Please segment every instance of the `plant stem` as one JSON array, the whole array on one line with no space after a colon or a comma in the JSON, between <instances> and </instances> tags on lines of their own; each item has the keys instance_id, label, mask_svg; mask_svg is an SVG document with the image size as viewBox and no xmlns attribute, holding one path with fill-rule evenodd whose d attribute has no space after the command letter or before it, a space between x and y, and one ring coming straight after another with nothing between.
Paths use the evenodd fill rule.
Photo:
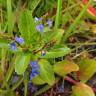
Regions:
<instances>
[{"instance_id":1,"label":"plant stem","mask_svg":"<svg viewBox=\"0 0 96 96\"><path fill-rule=\"evenodd\" d=\"M9 80L14 70L14 63L13 63L15 59L15 56L14 56L9 66L9 68L6 75L4 79L4 81L2 85L3 87L7 84L8 85L7 83Z\"/></svg>"},{"instance_id":2,"label":"plant stem","mask_svg":"<svg viewBox=\"0 0 96 96\"><path fill-rule=\"evenodd\" d=\"M2 48L1 55L2 53L1 60L1 66L3 74L4 76L5 69L6 57L7 50L4 48Z\"/></svg>"},{"instance_id":3,"label":"plant stem","mask_svg":"<svg viewBox=\"0 0 96 96\"><path fill-rule=\"evenodd\" d=\"M9 33L12 37L12 11L11 0L7 0L7 9L8 21L8 35Z\"/></svg>"},{"instance_id":4,"label":"plant stem","mask_svg":"<svg viewBox=\"0 0 96 96\"><path fill-rule=\"evenodd\" d=\"M28 84L28 79L29 75L27 71L24 75L24 96L27 96L28 88L27 90L28 86L27 88Z\"/></svg>"},{"instance_id":5,"label":"plant stem","mask_svg":"<svg viewBox=\"0 0 96 96\"><path fill-rule=\"evenodd\" d=\"M54 28L57 29L59 27L61 19L62 9L61 11L62 7L62 0L58 0L57 12L55 21L55 25Z\"/></svg>"},{"instance_id":6,"label":"plant stem","mask_svg":"<svg viewBox=\"0 0 96 96\"><path fill-rule=\"evenodd\" d=\"M95 93L96 93L96 88L92 87L94 88L92 88Z\"/></svg>"},{"instance_id":7,"label":"plant stem","mask_svg":"<svg viewBox=\"0 0 96 96\"><path fill-rule=\"evenodd\" d=\"M64 78L64 79L75 85L78 83L78 82L72 79L71 77L67 76L65 77Z\"/></svg>"},{"instance_id":8,"label":"plant stem","mask_svg":"<svg viewBox=\"0 0 96 96\"><path fill-rule=\"evenodd\" d=\"M65 79L65 80L75 85L79 82L77 81L72 79L71 77L67 76L63 78ZM96 94L96 88L93 87L92 89Z\"/></svg>"},{"instance_id":9,"label":"plant stem","mask_svg":"<svg viewBox=\"0 0 96 96\"><path fill-rule=\"evenodd\" d=\"M93 43L89 42L84 42L86 43L69 43L66 45L76 46L80 46L78 45L83 46L86 45L84 46L92 45L96 45L96 42L91 42Z\"/></svg>"}]
</instances>

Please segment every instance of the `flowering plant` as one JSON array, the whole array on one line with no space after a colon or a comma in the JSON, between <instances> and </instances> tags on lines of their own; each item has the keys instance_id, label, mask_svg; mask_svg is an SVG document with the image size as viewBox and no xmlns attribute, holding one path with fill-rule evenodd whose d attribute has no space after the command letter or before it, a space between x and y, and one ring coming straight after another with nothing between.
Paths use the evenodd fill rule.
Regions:
<instances>
[{"instance_id":1,"label":"flowering plant","mask_svg":"<svg viewBox=\"0 0 96 96\"><path fill-rule=\"evenodd\" d=\"M76 44L75 48L71 43L72 46L69 44L72 40L73 44L76 39L72 38L71 40L69 37L79 33L81 31L82 27L80 21L84 14L88 8L88 7L92 2L92 0L89 0L88 4L86 3L83 7L82 11L80 10L79 9L80 13L77 17L76 20L73 20L70 14L64 10L62 12L63 6L63 1L61 0L57 0L58 2L54 0L50 0L48 4L50 4L48 5L44 5L47 0L41 1L43 0L24 0L27 2L23 3L25 2L21 0L14 1L8 0L5 1L1 0L2 4L3 4L7 3L7 8L3 5L2 5L1 13L0 18L1 16L0 31L0 65L1 63L0 70L0 96L5 96L8 94L11 96L19 96L18 91L19 87L22 93L23 92L24 93L20 96L26 96L30 95L30 92L36 96L44 92L50 88L62 79L63 79L63 83L57 88L58 91L62 93L66 90L64 89L65 85L65 80L73 84L72 91L72 96L95 96L93 90L94 92L94 87L93 89L86 84L85 83L93 76L96 71L96 61L92 59L86 57L85 55L79 58L79 54L77 54L77 49L81 50L85 47L84 53L86 49L86 46L79 46L79 48L78 49ZM43 13L38 8L45 9L43 11L47 11L45 10L49 5L52 7L52 3L57 4L57 10L55 15L51 17L50 15L49 17L43 16L39 16L38 14L42 15ZM76 27L77 29L77 24L80 28L77 33ZM47 6L45 7L40 6L40 4L44 6ZM13 5L15 1L16 5ZM66 25L68 25L68 28L66 28ZM32 90L29 92L28 94L28 90ZM86 45L86 42L83 43ZM73 5L73 1L69 5L72 3ZM2 11L3 9L4 11L3 13ZM79 40L76 42L80 42ZM74 53L76 53L75 55L74 57ZM6 13L6 16L2 16L5 15ZM32 4L34 5L29 5ZM36 12L34 11L37 10Z\"/></svg>"}]
</instances>

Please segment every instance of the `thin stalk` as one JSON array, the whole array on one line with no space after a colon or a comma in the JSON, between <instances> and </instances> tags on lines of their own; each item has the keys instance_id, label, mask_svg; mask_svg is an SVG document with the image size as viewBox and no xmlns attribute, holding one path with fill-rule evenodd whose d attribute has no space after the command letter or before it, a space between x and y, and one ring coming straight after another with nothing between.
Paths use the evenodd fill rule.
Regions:
<instances>
[{"instance_id":1,"label":"thin stalk","mask_svg":"<svg viewBox=\"0 0 96 96\"><path fill-rule=\"evenodd\" d=\"M66 44L72 46L83 46L86 45L84 46L92 45L96 45L96 42L91 42L93 43L89 42L91 43L88 42L84 42L86 43L73 43L75 44L71 43Z\"/></svg>"},{"instance_id":2,"label":"thin stalk","mask_svg":"<svg viewBox=\"0 0 96 96\"><path fill-rule=\"evenodd\" d=\"M41 1L42 0L37 0L36 4L35 5L32 10L32 14L33 13L35 9L36 9L38 5Z\"/></svg>"},{"instance_id":3,"label":"thin stalk","mask_svg":"<svg viewBox=\"0 0 96 96\"><path fill-rule=\"evenodd\" d=\"M78 83L78 82L72 79L71 77L67 76L63 78L65 79L63 80L66 80L75 85Z\"/></svg>"},{"instance_id":4,"label":"thin stalk","mask_svg":"<svg viewBox=\"0 0 96 96\"><path fill-rule=\"evenodd\" d=\"M58 0L57 10L55 22L55 26L54 27L55 29L59 28L61 18L62 10L61 11L62 7L62 0Z\"/></svg>"},{"instance_id":5,"label":"thin stalk","mask_svg":"<svg viewBox=\"0 0 96 96\"><path fill-rule=\"evenodd\" d=\"M63 78L65 79L63 80L65 80L75 85L79 84L78 83L78 81L72 79L71 77L67 76ZM92 89L96 94L96 88L92 88Z\"/></svg>"},{"instance_id":6,"label":"thin stalk","mask_svg":"<svg viewBox=\"0 0 96 96\"><path fill-rule=\"evenodd\" d=\"M15 56L14 56L12 61L11 62L9 66L9 68L6 75L4 79L4 81L2 85L4 87L6 85L10 78L14 70L14 62Z\"/></svg>"},{"instance_id":7,"label":"thin stalk","mask_svg":"<svg viewBox=\"0 0 96 96\"><path fill-rule=\"evenodd\" d=\"M2 30L2 24L0 22L0 33Z\"/></svg>"},{"instance_id":8,"label":"thin stalk","mask_svg":"<svg viewBox=\"0 0 96 96\"><path fill-rule=\"evenodd\" d=\"M8 51L6 48L2 48L1 51L1 65L0 66L3 74L3 78L4 78L5 68L6 59L6 55ZM0 34L3 34L2 29L3 19L2 12L2 8L1 10L1 21L2 23L0 27L1 27L0 30ZM7 83L6 83L4 79L3 82L5 85L8 90L9 88L9 87Z\"/></svg>"},{"instance_id":9,"label":"thin stalk","mask_svg":"<svg viewBox=\"0 0 96 96\"><path fill-rule=\"evenodd\" d=\"M12 1L11 0L7 0L7 9L8 21L8 34L12 36L12 7L11 3Z\"/></svg>"},{"instance_id":10,"label":"thin stalk","mask_svg":"<svg viewBox=\"0 0 96 96\"><path fill-rule=\"evenodd\" d=\"M27 96L27 94L28 88L27 90L28 86L27 88L28 84L28 78L29 76L27 71L24 75L24 96Z\"/></svg>"},{"instance_id":11,"label":"thin stalk","mask_svg":"<svg viewBox=\"0 0 96 96\"><path fill-rule=\"evenodd\" d=\"M6 59L7 49L3 48L2 47L1 54L1 68L4 76L5 69L5 67Z\"/></svg>"}]
</instances>

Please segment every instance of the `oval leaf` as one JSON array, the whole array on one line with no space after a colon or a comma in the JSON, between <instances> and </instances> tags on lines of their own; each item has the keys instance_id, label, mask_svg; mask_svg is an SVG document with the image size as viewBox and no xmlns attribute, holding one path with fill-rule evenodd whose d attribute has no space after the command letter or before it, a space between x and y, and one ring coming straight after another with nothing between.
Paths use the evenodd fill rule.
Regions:
<instances>
[{"instance_id":1,"label":"oval leaf","mask_svg":"<svg viewBox=\"0 0 96 96\"><path fill-rule=\"evenodd\" d=\"M37 76L32 79L32 83L38 85L42 85L46 83L39 75Z\"/></svg>"},{"instance_id":2,"label":"oval leaf","mask_svg":"<svg viewBox=\"0 0 96 96\"><path fill-rule=\"evenodd\" d=\"M72 91L73 89L73 95L71 96L95 96L94 92L93 92L92 88L87 85L82 83L78 83L77 85L73 86Z\"/></svg>"},{"instance_id":3,"label":"oval leaf","mask_svg":"<svg viewBox=\"0 0 96 96\"><path fill-rule=\"evenodd\" d=\"M50 64L47 60L43 59L41 59L38 63L40 67L40 71L39 69L40 73L40 77L50 85L53 85L55 81L54 71L53 70L52 65L50 65Z\"/></svg>"},{"instance_id":4,"label":"oval leaf","mask_svg":"<svg viewBox=\"0 0 96 96\"><path fill-rule=\"evenodd\" d=\"M79 72L79 77L81 81L81 82L85 82L89 80L94 74L96 71L96 60L90 59L86 58L88 59L84 59L80 60L79 65L80 69Z\"/></svg>"},{"instance_id":5,"label":"oval leaf","mask_svg":"<svg viewBox=\"0 0 96 96\"><path fill-rule=\"evenodd\" d=\"M36 33L35 23L33 17L32 19L32 15L30 11L26 9L24 9L21 13L19 21L19 30L21 33L21 35L24 39L26 43L27 44L31 43L32 37L33 39L33 34Z\"/></svg>"},{"instance_id":6,"label":"oval leaf","mask_svg":"<svg viewBox=\"0 0 96 96\"><path fill-rule=\"evenodd\" d=\"M30 58L30 54L20 53L22 54L18 54L15 60L15 72L18 72L16 73L20 75L24 73L29 63Z\"/></svg>"},{"instance_id":7,"label":"oval leaf","mask_svg":"<svg viewBox=\"0 0 96 96\"><path fill-rule=\"evenodd\" d=\"M58 62L55 64L54 65L54 72L61 76L65 76L65 75L70 73L74 71L78 71L79 69L78 65L71 61L65 60L64 61Z\"/></svg>"},{"instance_id":8,"label":"oval leaf","mask_svg":"<svg viewBox=\"0 0 96 96\"><path fill-rule=\"evenodd\" d=\"M69 52L70 54L70 48L66 47L62 48L58 48L48 52L48 50L44 56L41 56L41 52L37 54L39 56L37 57L44 58L56 58L64 56L68 54Z\"/></svg>"}]
</instances>

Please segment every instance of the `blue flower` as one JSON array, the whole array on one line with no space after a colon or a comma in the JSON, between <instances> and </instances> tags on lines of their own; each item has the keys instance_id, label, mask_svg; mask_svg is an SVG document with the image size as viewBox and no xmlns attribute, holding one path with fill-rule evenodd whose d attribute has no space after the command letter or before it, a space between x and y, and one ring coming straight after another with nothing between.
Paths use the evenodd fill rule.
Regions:
<instances>
[{"instance_id":1,"label":"blue flower","mask_svg":"<svg viewBox=\"0 0 96 96\"><path fill-rule=\"evenodd\" d=\"M30 74L30 80L31 80L35 77L39 75L39 73L38 69L40 68L37 61L32 61L31 60L30 65L32 68L32 70Z\"/></svg>"},{"instance_id":2,"label":"blue flower","mask_svg":"<svg viewBox=\"0 0 96 96\"><path fill-rule=\"evenodd\" d=\"M16 44L17 43L13 42L10 44L11 51L12 50L16 51L17 49Z\"/></svg>"},{"instance_id":3,"label":"blue flower","mask_svg":"<svg viewBox=\"0 0 96 96\"><path fill-rule=\"evenodd\" d=\"M52 27L52 21L50 20L48 20L47 23L49 27Z\"/></svg>"},{"instance_id":4,"label":"blue flower","mask_svg":"<svg viewBox=\"0 0 96 96\"><path fill-rule=\"evenodd\" d=\"M15 41L19 43L20 44L24 44L24 39L16 36L15 39Z\"/></svg>"},{"instance_id":5,"label":"blue flower","mask_svg":"<svg viewBox=\"0 0 96 96\"><path fill-rule=\"evenodd\" d=\"M41 52L41 56L44 56L46 53L46 51L42 50Z\"/></svg>"},{"instance_id":6,"label":"blue flower","mask_svg":"<svg viewBox=\"0 0 96 96\"><path fill-rule=\"evenodd\" d=\"M36 26L36 30L40 32L44 32L44 25L42 24L40 24Z\"/></svg>"},{"instance_id":7,"label":"blue flower","mask_svg":"<svg viewBox=\"0 0 96 96\"><path fill-rule=\"evenodd\" d=\"M37 61L31 61L30 64L31 67L34 68L38 69L39 67L39 66Z\"/></svg>"},{"instance_id":8,"label":"blue flower","mask_svg":"<svg viewBox=\"0 0 96 96\"><path fill-rule=\"evenodd\" d=\"M35 77L39 75L39 71L36 69L32 69L32 71L30 75L30 80L31 80Z\"/></svg>"},{"instance_id":9,"label":"blue flower","mask_svg":"<svg viewBox=\"0 0 96 96\"><path fill-rule=\"evenodd\" d=\"M40 18L35 17L35 19L34 17L35 22L39 22L43 20Z\"/></svg>"}]
</instances>

